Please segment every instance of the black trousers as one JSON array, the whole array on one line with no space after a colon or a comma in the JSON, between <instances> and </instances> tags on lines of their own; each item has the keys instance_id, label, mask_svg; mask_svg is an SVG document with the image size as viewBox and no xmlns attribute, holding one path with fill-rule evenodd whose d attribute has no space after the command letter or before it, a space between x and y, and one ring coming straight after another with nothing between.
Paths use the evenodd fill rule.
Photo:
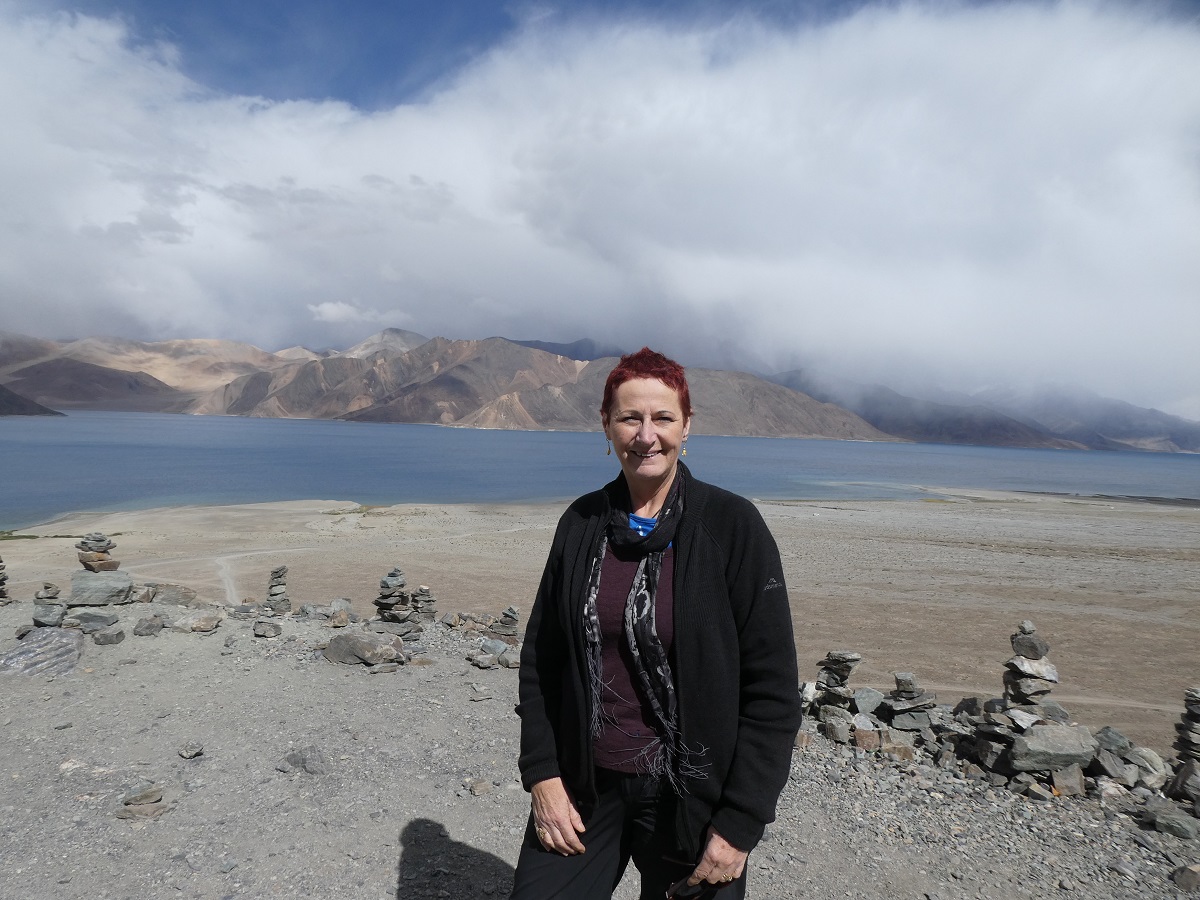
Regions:
<instances>
[{"instance_id":1,"label":"black trousers","mask_svg":"<svg viewBox=\"0 0 1200 900\"><path fill-rule=\"evenodd\" d=\"M632 858L641 876L641 900L663 900L670 885L690 875L696 863L681 860L669 834L674 818L674 797L668 785L653 777L597 770L598 804L593 809L580 809L586 830L580 835L587 852L576 856L564 856L545 850L536 836L531 813L522 844L510 900L610 900ZM746 894L746 874L731 883L713 886L693 897L697 900L743 900Z\"/></svg>"}]
</instances>

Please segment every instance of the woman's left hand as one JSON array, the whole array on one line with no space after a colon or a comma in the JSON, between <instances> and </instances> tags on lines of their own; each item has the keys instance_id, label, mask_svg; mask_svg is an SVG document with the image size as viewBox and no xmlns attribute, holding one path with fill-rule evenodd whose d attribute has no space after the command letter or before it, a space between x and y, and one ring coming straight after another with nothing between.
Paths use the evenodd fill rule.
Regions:
<instances>
[{"instance_id":1,"label":"woman's left hand","mask_svg":"<svg viewBox=\"0 0 1200 900\"><path fill-rule=\"evenodd\" d=\"M710 826L704 853L688 881L689 886L704 882L719 884L734 881L742 875L748 855L748 851L742 851L730 844Z\"/></svg>"}]
</instances>

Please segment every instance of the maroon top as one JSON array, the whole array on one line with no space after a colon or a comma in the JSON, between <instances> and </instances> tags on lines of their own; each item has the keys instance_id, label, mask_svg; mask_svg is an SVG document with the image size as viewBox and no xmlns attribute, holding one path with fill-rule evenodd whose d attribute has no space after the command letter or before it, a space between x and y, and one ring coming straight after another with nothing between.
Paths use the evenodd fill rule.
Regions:
<instances>
[{"instance_id":1,"label":"maroon top","mask_svg":"<svg viewBox=\"0 0 1200 900\"><path fill-rule=\"evenodd\" d=\"M609 544L603 562L597 600L597 611L601 631L604 686L602 693L602 731L594 743L595 766L602 768L631 773L648 771L647 761L643 755L647 747L657 740L652 713L642 700L642 691L633 668L632 657L625 634L624 617L626 604L640 558L625 556ZM670 659L673 636L673 599L672 582L674 559L673 547L664 552L655 601L655 628L665 651Z\"/></svg>"}]
</instances>

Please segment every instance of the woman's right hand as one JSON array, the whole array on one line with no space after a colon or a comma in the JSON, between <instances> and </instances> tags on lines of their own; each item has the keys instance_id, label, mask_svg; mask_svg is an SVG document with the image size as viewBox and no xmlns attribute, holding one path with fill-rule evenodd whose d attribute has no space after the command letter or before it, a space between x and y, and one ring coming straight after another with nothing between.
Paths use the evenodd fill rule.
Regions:
<instances>
[{"instance_id":1,"label":"woman's right hand","mask_svg":"<svg viewBox=\"0 0 1200 900\"><path fill-rule=\"evenodd\" d=\"M531 791L533 817L538 838L546 849L567 856L582 854L585 848L578 835L585 830L581 817L561 778L555 777L533 784Z\"/></svg>"}]
</instances>

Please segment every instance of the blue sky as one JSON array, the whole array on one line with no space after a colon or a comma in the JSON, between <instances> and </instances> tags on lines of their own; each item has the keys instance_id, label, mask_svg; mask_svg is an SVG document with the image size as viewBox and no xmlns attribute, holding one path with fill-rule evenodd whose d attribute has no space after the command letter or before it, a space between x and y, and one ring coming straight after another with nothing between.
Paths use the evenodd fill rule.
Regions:
<instances>
[{"instance_id":1,"label":"blue sky","mask_svg":"<svg viewBox=\"0 0 1200 900\"><path fill-rule=\"evenodd\" d=\"M0 0L0 329L46 337L231 338L267 348L346 346L388 325L451 338L509 337L661 346L685 359L768 370L810 365L858 379L934 383L965 390L1029 380L1067 382L1200 419L1200 148L1200 1L830 2L377 3L102 0Z\"/></svg>"}]
</instances>

